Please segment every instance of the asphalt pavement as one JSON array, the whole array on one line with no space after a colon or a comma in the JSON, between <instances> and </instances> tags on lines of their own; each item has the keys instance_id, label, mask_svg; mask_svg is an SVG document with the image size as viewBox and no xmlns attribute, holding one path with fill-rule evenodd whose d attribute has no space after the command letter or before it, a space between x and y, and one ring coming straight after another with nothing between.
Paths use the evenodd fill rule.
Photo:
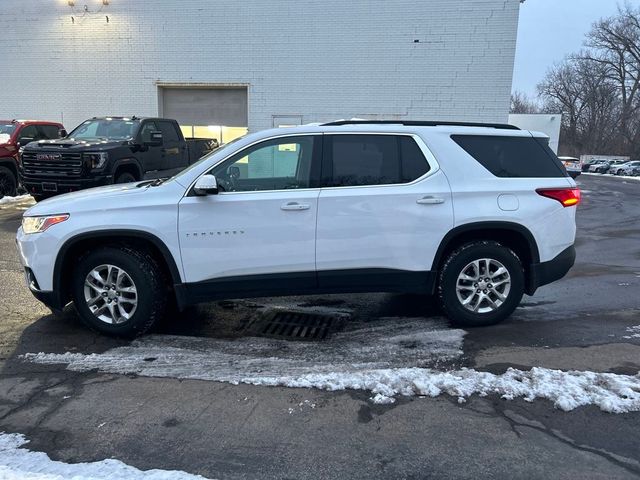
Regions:
<instances>
[{"instance_id":1,"label":"asphalt pavement","mask_svg":"<svg viewBox=\"0 0 640 480\"><path fill-rule=\"evenodd\" d=\"M501 399L498 395L472 396L464 402L445 394L432 398L398 395L394 404L375 404L368 390L325 391L320 389L256 386L188 377L196 366L221 369L228 373L239 369L292 371L303 368L345 367L385 361L396 367L427 367L440 370L470 368L500 374L511 366L525 370L535 367L637 375L640 370L640 338L629 334L640 322L640 181L582 175L578 180L585 195L578 211L577 264L567 277L526 298L508 322L492 327L462 331L448 327L430 300L414 296L378 294L301 297L220 302L189 309L157 327L149 341L167 351L182 346L198 354L165 366L160 375L148 375L140 363L101 369L99 360L114 351L135 356L139 344L100 336L82 327L71 308L56 318L27 291L13 241L16 230L28 201L0 206L0 432L24 434L30 441L28 449L47 453L52 459L72 463L114 458L141 469L178 470L220 479L302 479L581 478L639 478L640 470L640 413L611 414L591 405L564 412L546 400ZM257 339L255 326L272 313L290 311L332 315L341 319L339 330L326 340ZM45 364L28 361L23 356L42 352L98 361L90 367L71 370L68 363ZM157 357L140 355L141 362L153 364ZM429 338L428 342L412 342L412 338Z\"/></svg>"}]
</instances>

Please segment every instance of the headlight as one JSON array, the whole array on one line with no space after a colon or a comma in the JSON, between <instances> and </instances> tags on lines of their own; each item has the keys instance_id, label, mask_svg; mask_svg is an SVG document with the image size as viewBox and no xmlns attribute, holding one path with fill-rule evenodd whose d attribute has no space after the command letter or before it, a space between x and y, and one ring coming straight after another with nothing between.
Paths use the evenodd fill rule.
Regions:
<instances>
[{"instance_id":1,"label":"headlight","mask_svg":"<svg viewBox=\"0 0 640 480\"><path fill-rule=\"evenodd\" d=\"M25 234L31 234L43 232L53 225L66 221L69 217L69 214L64 214L60 215L42 216L23 217L22 222L22 229Z\"/></svg>"},{"instance_id":2,"label":"headlight","mask_svg":"<svg viewBox=\"0 0 640 480\"><path fill-rule=\"evenodd\" d=\"M88 153L84 154L84 158L88 161L91 169L99 169L103 168L106 163L108 159L108 153L104 152L98 153Z\"/></svg>"}]
</instances>

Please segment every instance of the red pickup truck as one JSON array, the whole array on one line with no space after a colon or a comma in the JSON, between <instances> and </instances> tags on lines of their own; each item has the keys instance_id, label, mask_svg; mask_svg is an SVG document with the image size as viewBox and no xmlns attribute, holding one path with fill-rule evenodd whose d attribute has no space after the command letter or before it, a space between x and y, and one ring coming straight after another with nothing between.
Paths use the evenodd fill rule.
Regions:
<instances>
[{"instance_id":1,"label":"red pickup truck","mask_svg":"<svg viewBox=\"0 0 640 480\"><path fill-rule=\"evenodd\" d=\"M60 138L66 136L66 132L62 124L56 122L23 120L12 120L10 121L0 120L0 197L16 195L18 183L18 175L19 149L28 143L34 141Z\"/></svg>"}]
</instances>

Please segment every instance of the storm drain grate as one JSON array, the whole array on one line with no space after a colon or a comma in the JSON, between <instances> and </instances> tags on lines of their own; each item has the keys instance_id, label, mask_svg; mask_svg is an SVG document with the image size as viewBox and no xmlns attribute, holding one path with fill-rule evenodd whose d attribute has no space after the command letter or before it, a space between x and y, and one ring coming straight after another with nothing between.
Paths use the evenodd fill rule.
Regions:
<instances>
[{"instance_id":1,"label":"storm drain grate","mask_svg":"<svg viewBox=\"0 0 640 480\"><path fill-rule=\"evenodd\" d=\"M304 340L324 340L344 326L345 321L344 317L322 314L288 311L284 312L271 312L261 321L256 326L256 335L265 337Z\"/></svg>"}]
</instances>

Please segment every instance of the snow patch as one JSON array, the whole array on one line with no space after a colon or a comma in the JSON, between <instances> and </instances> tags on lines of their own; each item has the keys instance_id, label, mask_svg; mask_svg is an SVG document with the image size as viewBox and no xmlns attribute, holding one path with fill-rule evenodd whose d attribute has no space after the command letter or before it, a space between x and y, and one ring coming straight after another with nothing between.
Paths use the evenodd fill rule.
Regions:
<instances>
[{"instance_id":1,"label":"snow patch","mask_svg":"<svg viewBox=\"0 0 640 480\"><path fill-rule=\"evenodd\" d=\"M238 383L244 378L263 377L273 378L288 377L297 378L308 374L329 373L391 368L439 366L457 359L463 354L462 343L466 331L449 328L445 322L431 321L421 318L386 318L360 328L333 334L331 341L301 342L253 337L231 340L195 337L160 335L146 336L126 346L112 349L100 354L65 353L61 354L31 353L21 357L28 361L46 364L68 364L67 369L75 371L97 370L110 373L220 381Z\"/></svg>"},{"instance_id":2,"label":"snow patch","mask_svg":"<svg viewBox=\"0 0 640 480\"><path fill-rule=\"evenodd\" d=\"M30 195L26 194L25 195L21 195L13 197L9 196L5 196L1 198L0 199L0 205L23 202L24 201L31 200L32 198Z\"/></svg>"},{"instance_id":3,"label":"snow patch","mask_svg":"<svg viewBox=\"0 0 640 480\"><path fill-rule=\"evenodd\" d=\"M0 432L0 479L7 480L205 480L203 476L189 474L181 471L154 470L142 471L127 465L118 460L110 459L97 462L70 464L52 460L44 453L31 451L22 447L29 442L23 435Z\"/></svg>"},{"instance_id":4,"label":"snow patch","mask_svg":"<svg viewBox=\"0 0 640 480\"><path fill-rule=\"evenodd\" d=\"M456 358L462 353L460 349L464 332L413 321L386 324L349 333L350 340L345 339L346 333L337 334L332 341L313 344L265 339L227 341L204 338L176 337L155 335L133 342L130 346L116 348L100 354L63 353L32 353L21 356L24 360L42 364L67 364L67 369L75 371L97 370L108 373L206 380L240 384L302 388L315 388L332 391L349 389L371 391L373 403L393 403L398 396L437 396L447 394L463 402L472 395L497 395L509 401L518 397L530 402L537 398L551 400L557 408L569 411L581 406L594 405L607 412L616 413L640 411L640 374L633 376L585 371L565 371L534 367L529 371L510 369L499 375L465 368L456 370L441 371L430 367L439 360Z\"/></svg>"},{"instance_id":5,"label":"snow patch","mask_svg":"<svg viewBox=\"0 0 640 480\"><path fill-rule=\"evenodd\" d=\"M638 326L633 326L626 328L626 332L630 334L622 337L625 339L629 339L640 338L640 325L636 325Z\"/></svg>"},{"instance_id":6,"label":"snow patch","mask_svg":"<svg viewBox=\"0 0 640 480\"><path fill-rule=\"evenodd\" d=\"M605 177L616 178L620 179L631 180L640 181L640 176L636 176L620 175L605 174L590 172L582 172L582 175L596 176Z\"/></svg>"}]
</instances>

